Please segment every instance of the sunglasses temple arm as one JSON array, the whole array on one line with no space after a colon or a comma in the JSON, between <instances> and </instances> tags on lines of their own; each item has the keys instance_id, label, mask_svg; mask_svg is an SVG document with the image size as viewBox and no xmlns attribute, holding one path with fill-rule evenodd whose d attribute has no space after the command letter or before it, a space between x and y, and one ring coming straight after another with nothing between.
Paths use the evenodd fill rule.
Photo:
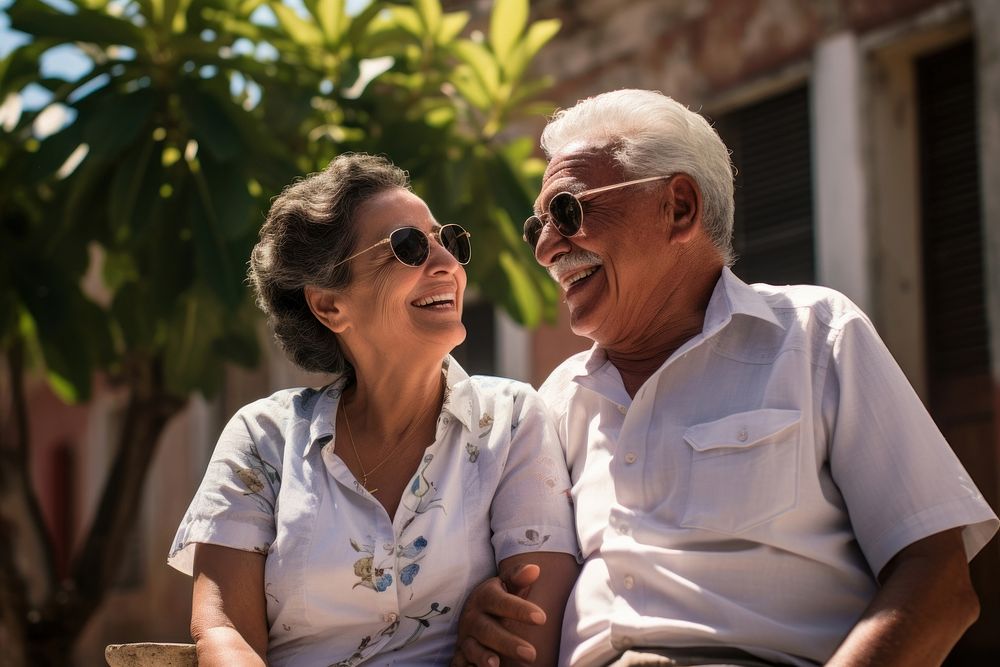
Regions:
<instances>
[{"instance_id":1,"label":"sunglasses temple arm","mask_svg":"<svg viewBox=\"0 0 1000 667\"><path fill-rule=\"evenodd\" d=\"M605 186L585 191L577 194L576 196L579 197L587 196L628 186L670 178L673 176L664 175L658 176L648 177L636 180Z\"/></svg>"},{"instance_id":2,"label":"sunglasses temple arm","mask_svg":"<svg viewBox=\"0 0 1000 667\"><path fill-rule=\"evenodd\" d=\"M383 240L342 260L334 265L331 270L356 258L359 256L371 251L380 246L391 242L390 239L383 239Z\"/></svg>"}]
</instances>

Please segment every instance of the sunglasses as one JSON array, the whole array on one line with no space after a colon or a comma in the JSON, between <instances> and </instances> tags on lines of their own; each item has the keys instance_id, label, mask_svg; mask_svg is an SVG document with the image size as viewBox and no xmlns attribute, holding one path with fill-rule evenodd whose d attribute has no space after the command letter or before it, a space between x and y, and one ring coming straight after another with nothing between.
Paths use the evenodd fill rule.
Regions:
<instances>
[{"instance_id":1,"label":"sunglasses","mask_svg":"<svg viewBox=\"0 0 1000 667\"><path fill-rule=\"evenodd\" d=\"M542 229L550 221L563 237L571 237L580 232L584 218L583 199L601 193L625 187L657 180L673 178L667 175L644 178L601 187L577 193L564 191L557 194L549 200L547 213L539 215L533 215L526 220L523 227L523 240L529 244L532 248L536 248Z\"/></svg>"},{"instance_id":2,"label":"sunglasses","mask_svg":"<svg viewBox=\"0 0 1000 667\"><path fill-rule=\"evenodd\" d=\"M447 224L427 234L419 228L408 226L399 228L391 232L388 237L363 250L358 252L335 264L331 270L385 244L389 244L393 254L398 261L407 266L414 267L422 266L429 257L430 249L429 236L433 237L462 265L466 265L471 259L471 234L458 224Z\"/></svg>"}]
</instances>

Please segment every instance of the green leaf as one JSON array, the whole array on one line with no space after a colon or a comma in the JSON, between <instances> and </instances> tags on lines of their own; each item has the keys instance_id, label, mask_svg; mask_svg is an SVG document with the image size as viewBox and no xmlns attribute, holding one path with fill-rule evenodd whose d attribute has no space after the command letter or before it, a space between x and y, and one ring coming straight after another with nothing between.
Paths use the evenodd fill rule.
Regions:
<instances>
[{"instance_id":1,"label":"green leaf","mask_svg":"<svg viewBox=\"0 0 1000 667\"><path fill-rule=\"evenodd\" d=\"M482 110L487 111L492 108L493 102L491 96L484 88L480 78L474 72L470 65L461 65L453 71L451 81L463 98L475 107Z\"/></svg>"},{"instance_id":2,"label":"green leaf","mask_svg":"<svg viewBox=\"0 0 1000 667\"><path fill-rule=\"evenodd\" d=\"M219 358L234 362L246 368L256 367L260 360L260 345L258 339L258 324L260 320L260 314L252 300L248 298L241 305L238 311L232 315L225 318L224 324L225 329L219 338L213 342L213 351Z\"/></svg>"},{"instance_id":3,"label":"green leaf","mask_svg":"<svg viewBox=\"0 0 1000 667\"><path fill-rule=\"evenodd\" d=\"M498 61L503 62L507 58L523 32L527 22L529 9L528 0L496 0L491 13L488 39L490 46Z\"/></svg>"},{"instance_id":4,"label":"green leaf","mask_svg":"<svg viewBox=\"0 0 1000 667\"><path fill-rule=\"evenodd\" d=\"M422 24L422 19L416 10L409 7L401 6L393 6L389 12L389 19L396 25L411 35L419 38L423 35Z\"/></svg>"},{"instance_id":5,"label":"green leaf","mask_svg":"<svg viewBox=\"0 0 1000 667\"><path fill-rule=\"evenodd\" d=\"M520 40L511 50L508 57L499 59L504 70L506 80L512 82L518 82L524 74L527 67L544 45L550 41L560 30L561 22L557 19L549 19L535 22L529 27L524 39Z\"/></svg>"},{"instance_id":6,"label":"green leaf","mask_svg":"<svg viewBox=\"0 0 1000 667\"><path fill-rule=\"evenodd\" d=\"M153 90L147 88L125 94L119 94L106 90L101 92L99 98L90 103L78 105L79 115L76 122L83 123L84 130L83 141L90 146L89 159L101 160L114 158L137 138L141 130L148 127L156 100ZM96 96L89 96L88 102Z\"/></svg>"},{"instance_id":7,"label":"green leaf","mask_svg":"<svg viewBox=\"0 0 1000 667\"><path fill-rule=\"evenodd\" d=\"M492 53L481 44L465 39L460 39L453 46L453 50L462 61L469 66L477 78L483 90L491 100L494 100L500 85L500 69Z\"/></svg>"},{"instance_id":8,"label":"green leaf","mask_svg":"<svg viewBox=\"0 0 1000 667\"><path fill-rule=\"evenodd\" d=\"M209 151L218 161L226 161L236 158L243 150L243 143L237 130L223 106L213 94L195 85L187 84L181 90L181 101L192 127L192 132L199 145Z\"/></svg>"},{"instance_id":9,"label":"green leaf","mask_svg":"<svg viewBox=\"0 0 1000 667\"><path fill-rule=\"evenodd\" d=\"M0 61L0 99L4 99L8 93L21 91L28 84L40 79L40 56L55 43L50 40L36 40L27 44L17 47Z\"/></svg>"},{"instance_id":10,"label":"green leaf","mask_svg":"<svg viewBox=\"0 0 1000 667\"><path fill-rule=\"evenodd\" d=\"M24 266L16 273L17 290L35 325L37 339L40 345L47 370L56 390L68 401L84 400L89 397L92 371L102 367L111 356L111 344L103 312L83 295L75 281L78 277L64 271L58 259L36 258L23 258Z\"/></svg>"},{"instance_id":11,"label":"green leaf","mask_svg":"<svg viewBox=\"0 0 1000 667\"><path fill-rule=\"evenodd\" d=\"M35 179L41 179L49 177L59 169L84 140L84 124L78 116L77 121L44 139L35 155L31 165L31 177Z\"/></svg>"},{"instance_id":12,"label":"green leaf","mask_svg":"<svg viewBox=\"0 0 1000 667\"><path fill-rule=\"evenodd\" d=\"M188 216L192 231L198 274L218 297L229 306L233 306L239 302L244 295L243 280L243 257L237 260L223 237L221 229L220 202L216 199L203 173L199 172L191 172L196 186L196 195L189 199Z\"/></svg>"},{"instance_id":13,"label":"green leaf","mask_svg":"<svg viewBox=\"0 0 1000 667\"><path fill-rule=\"evenodd\" d=\"M124 349L129 350L143 349L150 350L154 349L163 321L158 315L156 307L164 305L156 300L148 280L124 283L116 292L111 307L111 313L121 336Z\"/></svg>"},{"instance_id":14,"label":"green leaf","mask_svg":"<svg viewBox=\"0 0 1000 667\"><path fill-rule=\"evenodd\" d=\"M281 28L299 45L318 46L323 43L323 33L315 24L300 17L296 11L279 1L272 1L267 4L274 13Z\"/></svg>"},{"instance_id":15,"label":"green leaf","mask_svg":"<svg viewBox=\"0 0 1000 667\"><path fill-rule=\"evenodd\" d=\"M347 43L354 48L358 56L378 55L366 53L364 47L366 43L366 38L375 28L377 24L376 20L385 9L382 3L373 1L359 13L351 18L346 37Z\"/></svg>"},{"instance_id":16,"label":"green leaf","mask_svg":"<svg viewBox=\"0 0 1000 667\"><path fill-rule=\"evenodd\" d=\"M437 35L440 29L442 20L442 10L440 0L415 0L414 3L421 22L424 27L424 34L434 37Z\"/></svg>"},{"instance_id":17,"label":"green leaf","mask_svg":"<svg viewBox=\"0 0 1000 667\"><path fill-rule=\"evenodd\" d=\"M104 46L123 45L142 50L145 43L142 31L127 19L88 9L77 7L76 12L71 14L61 12L38 0L17 0L8 10L12 28L29 34L36 38L51 38L60 42L89 42Z\"/></svg>"},{"instance_id":18,"label":"green leaf","mask_svg":"<svg viewBox=\"0 0 1000 667\"><path fill-rule=\"evenodd\" d=\"M149 201L155 196L159 188L159 177L161 170L157 164L153 148L158 144L150 138L144 142L132 147L114 171L110 189L109 212L112 229L118 230L119 237L124 233L132 234L141 229L146 221L145 216L137 215L139 202Z\"/></svg>"},{"instance_id":19,"label":"green leaf","mask_svg":"<svg viewBox=\"0 0 1000 667\"><path fill-rule=\"evenodd\" d=\"M138 282L139 276L134 257L130 254L123 252L117 252L105 251L102 275L104 286L113 294L117 294L124 284Z\"/></svg>"},{"instance_id":20,"label":"green leaf","mask_svg":"<svg viewBox=\"0 0 1000 667\"><path fill-rule=\"evenodd\" d=\"M499 254L499 266L505 277L509 291L504 300L503 304L514 319L521 324L528 327L533 327L540 323L542 312L542 301L534 282L522 263L518 262L511 253L504 251Z\"/></svg>"},{"instance_id":21,"label":"green leaf","mask_svg":"<svg viewBox=\"0 0 1000 667\"><path fill-rule=\"evenodd\" d=\"M227 241L249 236L254 232L253 225L254 201L249 192L247 179L240 165L232 163L219 163L208 159L201 161L206 184L212 196L212 205L216 213L218 232L223 240Z\"/></svg>"},{"instance_id":22,"label":"green leaf","mask_svg":"<svg viewBox=\"0 0 1000 667\"><path fill-rule=\"evenodd\" d=\"M326 37L327 43L336 45L340 42L347 19L344 0L317 0L315 14L321 28Z\"/></svg>"},{"instance_id":23,"label":"green leaf","mask_svg":"<svg viewBox=\"0 0 1000 667\"><path fill-rule=\"evenodd\" d=\"M437 44L444 46L449 45L452 41L456 39L468 23L470 16L468 12L464 11L447 13L443 16L441 26L437 36Z\"/></svg>"},{"instance_id":24,"label":"green leaf","mask_svg":"<svg viewBox=\"0 0 1000 667\"><path fill-rule=\"evenodd\" d=\"M214 348L222 333L222 320L225 310L206 293L196 292L187 294L178 299L169 326L171 334L166 341L164 365L168 390L177 395L186 396L198 390L210 397L217 391L223 370Z\"/></svg>"}]
</instances>

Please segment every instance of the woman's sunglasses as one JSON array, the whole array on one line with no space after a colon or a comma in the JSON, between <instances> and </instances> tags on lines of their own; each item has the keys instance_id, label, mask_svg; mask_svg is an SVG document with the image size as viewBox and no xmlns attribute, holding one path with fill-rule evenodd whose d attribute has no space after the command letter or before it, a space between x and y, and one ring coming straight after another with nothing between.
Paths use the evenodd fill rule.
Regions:
<instances>
[{"instance_id":1,"label":"woman's sunglasses","mask_svg":"<svg viewBox=\"0 0 1000 667\"><path fill-rule=\"evenodd\" d=\"M471 259L471 234L458 224L447 224L427 234L423 230L409 226L396 229L386 238L367 248L358 252L335 264L331 269L335 268L357 257L388 243L395 258L403 264L412 267L418 267L424 264L429 256L430 248L428 236L433 236L461 265L466 265Z\"/></svg>"},{"instance_id":2,"label":"woman's sunglasses","mask_svg":"<svg viewBox=\"0 0 1000 667\"><path fill-rule=\"evenodd\" d=\"M523 227L523 239L534 249L537 245L542 230L549 221L563 237L571 237L579 233L583 223L584 215L582 200L597 194L624 187L673 177L664 175L644 178L597 188L577 193L562 191L550 199L547 212L540 215L533 215L526 220Z\"/></svg>"}]
</instances>

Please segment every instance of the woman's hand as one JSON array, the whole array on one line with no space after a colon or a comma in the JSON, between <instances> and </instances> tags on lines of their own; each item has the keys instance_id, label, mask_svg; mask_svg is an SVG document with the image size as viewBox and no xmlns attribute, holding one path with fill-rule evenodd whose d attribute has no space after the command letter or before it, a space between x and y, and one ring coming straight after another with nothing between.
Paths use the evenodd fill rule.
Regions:
<instances>
[{"instance_id":1,"label":"woman's hand","mask_svg":"<svg viewBox=\"0 0 1000 667\"><path fill-rule=\"evenodd\" d=\"M503 665L533 665L540 667L555 665L558 659L562 620L566 601L578 574L579 566L571 555L561 553L540 552L509 557L500 563L500 576L486 581L475 588L467 600L460 617L457 653L450 667L473 665L480 667L498 667L503 659Z\"/></svg>"},{"instance_id":2,"label":"woman's hand","mask_svg":"<svg viewBox=\"0 0 1000 667\"><path fill-rule=\"evenodd\" d=\"M194 560L194 586L191 625L191 634L197 645L199 667L217 667L230 666L263 667L266 663L268 633L263 579L265 555L211 544L197 544Z\"/></svg>"}]
</instances>

